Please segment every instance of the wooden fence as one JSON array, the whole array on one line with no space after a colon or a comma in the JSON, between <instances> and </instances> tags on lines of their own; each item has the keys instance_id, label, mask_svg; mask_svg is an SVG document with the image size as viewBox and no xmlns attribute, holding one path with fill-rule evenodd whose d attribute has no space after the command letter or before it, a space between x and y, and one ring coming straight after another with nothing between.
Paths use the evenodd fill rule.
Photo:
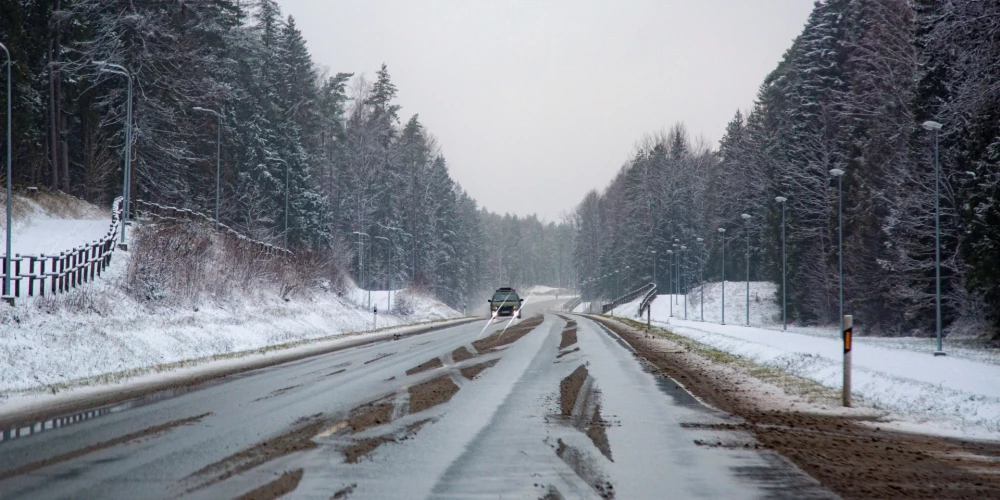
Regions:
<instances>
[{"instance_id":1,"label":"wooden fence","mask_svg":"<svg viewBox=\"0 0 1000 500\"><path fill-rule=\"evenodd\" d=\"M151 202L136 200L136 210L140 216L152 217L162 220L182 220L200 222L216 225L215 219L196 211L161 205ZM218 229L248 243L258 247L267 255L278 255L286 257L290 257L294 254L289 250L250 238L224 224L219 221Z\"/></svg>"},{"instance_id":2,"label":"wooden fence","mask_svg":"<svg viewBox=\"0 0 1000 500\"><path fill-rule=\"evenodd\" d=\"M10 271L6 267L6 261L0 253L0 279L10 273L11 290L1 298L12 305L16 297L54 295L67 292L76 287L94 280L104 272L110 264L112 255L116 247L115 240L121 225L122 197L117 197L112 204L112 221L108 231L101 239L61 252L57 255L27 255L15 254L10 260Z\"/></svg>"}]
</instances>

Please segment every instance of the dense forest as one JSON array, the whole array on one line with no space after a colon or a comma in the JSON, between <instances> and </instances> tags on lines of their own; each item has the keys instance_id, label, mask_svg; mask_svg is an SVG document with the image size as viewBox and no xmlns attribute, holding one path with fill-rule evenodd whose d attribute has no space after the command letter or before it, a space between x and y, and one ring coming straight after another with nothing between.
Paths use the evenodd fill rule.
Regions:
<instances>
[{"instance_id":1,"label":"dense forest","mask_svg":"<svg viewBox=\"0 0 1000 500\"><path fill-rule=\"evenodd\" d=\"M415 114L405 119L395 99L397 90L385 65L371 78L351 73L331 73L314 63L293 17L284 17L275 0L0 0L0 41L10 48L13 65L13 180L17 189L33 186L62 191L103 205L122 192L128 77L132 78L132 197L138 199L215 214L217 146L220 159L220 221L256 238L336 257L361 286L380 287L416 284L455 306L491 287L512 284L566 285L572 283L571 233L565 224L544 224L533 217L498 216L482 209L451 177L441 147Z\"/></svg>"},{"instance_id":2,"label":"dense forest","mask_svg":"<svg viewBox=\"0 0 1000 500\"><path fill-rule=\"evenodd\" d=\"M586 293L610 295L612 282L601 277L630 265L632 281L650 279L655 254L661 288L667 286L664 270L676 243L689 248L682 258L686 283L720 279L722 244L726 244L726 279L743 279L748 259L751 279L781 283L781 196L786 198L789 319L805 324L836 323L839 314L838 235L838 184L829 171L843 170L845 310L874 335L933 334L935 321L935 132L921 126L927 120L939 122L942 306L945 332L982 333L1000 328L1000 118L1000 2L916 0L825 0L817 2L804 28L777 66L761 85L752 109L735 114L717 148L692 146L682 125L641 142L631 159L603 192L590 192L576 209L577 241L573 261L581 281L589 282Z\"/></svg>"}]
</instances>

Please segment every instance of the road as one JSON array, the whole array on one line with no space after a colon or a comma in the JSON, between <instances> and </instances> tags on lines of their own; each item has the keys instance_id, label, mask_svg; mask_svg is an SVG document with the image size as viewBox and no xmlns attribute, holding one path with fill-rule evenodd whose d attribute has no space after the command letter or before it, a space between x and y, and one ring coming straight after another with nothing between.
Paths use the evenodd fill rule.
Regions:
<instances>
[{"instance_id":1,"label":"road","mask_svg":"<svg viewBox=\"0 0 1000 500\"><path fill-rule=\"evenodd\" d=\"M830 497L817 483L775 453L758 448L750 435L732 429L733 417L702 405L672 380L649 373L624 341L592 320L550 312L556 301L526 305L524 317L502 333L506 320L486 327L487 320L313 357L135 401L102 416L0 444L0 498L273 498L285 493L287 498L691 498Z\"/></svg>"}]
</instances>

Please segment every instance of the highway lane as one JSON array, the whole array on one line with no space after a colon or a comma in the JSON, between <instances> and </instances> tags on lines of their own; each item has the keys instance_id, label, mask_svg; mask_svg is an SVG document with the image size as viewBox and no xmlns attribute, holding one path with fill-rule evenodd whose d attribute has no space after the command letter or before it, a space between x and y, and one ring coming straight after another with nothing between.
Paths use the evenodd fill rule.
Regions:
<instances>
[{"instance_id":1,"label":"highway lane","mask_svg":"<svg viewBox=\"0 0 1000 500\"><path fill-rule=\"evenodd\" d=\"M524 318L498 337L506 321L489 326L481 335L486 320L417 336L362 346L222 379L199 388L107 416L0 444L0 498L234 498L252 491L264 498L285 492L289 498L484 498L689 498L829 497L828 493L778 455L755 449L752 437L727 428L732 418L701 405L670 380L647 372L622 340L591 320L544 312L563 301L528 303Z\"/></svg>"}]
</instances>

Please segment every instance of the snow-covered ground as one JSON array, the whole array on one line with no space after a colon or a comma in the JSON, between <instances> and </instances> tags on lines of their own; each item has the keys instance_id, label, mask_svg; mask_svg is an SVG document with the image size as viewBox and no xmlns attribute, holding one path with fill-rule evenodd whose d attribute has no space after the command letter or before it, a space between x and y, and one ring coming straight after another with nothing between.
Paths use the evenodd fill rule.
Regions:
<instances>
[{"instance_id":1,"label":"snow-covered ground","mask_svg":"<svg viewBox=\"0 0 1000 500\"><path fill-rule=\"evenodd\" d=\"M110 206L107 210L102 211L87 203L64 195L54 195L43 192L32 198L22 197L14 197L12 248L12 254L30 255L55 254L99 239L107 233L111 224ZM6 241L5 199L0 198L0 241ZM0 248L1 255L6 248Z\"/></svg>"},{"instance_id":2,"label":"snow-covered ground","mask_svg":"<svg viewBox=\"0 0 1000 500\"><path fill-rule=\"evenodd\" d=\"M919 431L989 438L1000 438L1000 362L996 353L972 348L951 349L950 356L933 357L934 345L932 339L855 337L852 353L853 359L852 386L856 404L884 411L899 422L898 427ZM688 320L683 319L683 297L658 296L651 308L652 322L675 333L766 367L776 368L838 390L842 387L842 345L837 327L819 328L790 327L790 331L781 332L779 305L774 302L773 284L751 282L751 327L746 327L746 284L727 283L726 310L727 325L721 325L720 288L718 284L705 286L705 322L700 321L700 295L697 290L688 297ZM617 315L636 318L638 300L617 309ZM760 303L755 300L755 291L761 295Z\"/></svg>"},{"instance_id":3,"label":"snow-covered ground","mask_svg":"<svg viewBox=\"0 0 1000 500\"><path fill-rule=\"evenodd\" d=\"M56 391L75 386L100 384L227 356L240 356L263 349L373 330L373 314L356 299L368 294L349 285L344 296L321 290L306 290L285 301L278 294L247 290L240 298L190 307L149 306L138 302L123 290L122 283L132 254L117 250L105 275L64 295L21 299L15 308L0 303L0 403L15 394L40 390ZM77 246L106 233L111 216L81 201L40 192L41 201L15 197L15 247L20 253L61 251ZM382 328L458 317L462 314L433 299L407 293L409 315L388 314L380 307L376 327ZM387 292L374 292L373 298L386 300Z\"/></svg>"}]
</instances>

